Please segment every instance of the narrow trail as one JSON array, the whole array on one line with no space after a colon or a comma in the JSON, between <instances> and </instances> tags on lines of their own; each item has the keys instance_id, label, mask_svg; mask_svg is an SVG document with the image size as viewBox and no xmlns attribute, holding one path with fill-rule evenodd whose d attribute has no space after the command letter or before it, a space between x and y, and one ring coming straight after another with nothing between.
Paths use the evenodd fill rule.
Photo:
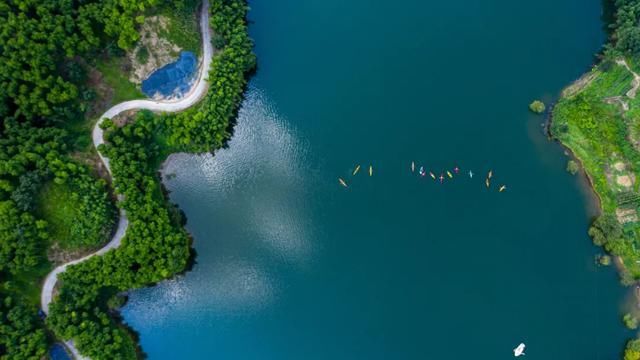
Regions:
<instances>
[{"instance_id":1,"label":"narrow trail","mask_svg":"<svg viewBox=\"0 0 640 360\"><path fill-rule=\"evenodd\" d=\"M187 109L201 100L207 92L208 86L206 79L211 63L213 55L213 48L211 40L211 32L209 24L209 0L203 0L200 22L200 27L202 38L203 56L198 75L189 92L180 98L166 101L142 100L135 100L123 102L115 105L105 112L93 128L92 137L94 146L100 158L107 170L113 182L113 177L108 159L97 150L98 146L104 143L103 132L100 126L105 119L110 119L125 111L132 110L148 110L160 112L177 112ZM42 287L41 298L41 308L45 314L49 315L49 306L52 300L54 289L59 275L65 271L68 266L78 264L87 260L94 256L101 255L120 246L129 224L125 211L121 208L117 229L112 239L103 247L95 252L83 257L58 266L47 275ZM65 344L76 359L88 359L80 354L71 341L67 341ZM122 201L122 196L118 195L118 201Z\"/></svg>"}]
</instances>

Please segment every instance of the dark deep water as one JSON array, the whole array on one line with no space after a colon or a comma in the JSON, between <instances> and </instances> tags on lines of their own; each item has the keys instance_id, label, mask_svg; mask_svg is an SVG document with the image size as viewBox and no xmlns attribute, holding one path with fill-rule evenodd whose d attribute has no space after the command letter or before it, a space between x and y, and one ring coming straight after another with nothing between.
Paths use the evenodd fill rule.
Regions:
<instances>
[{"instance_id":1,"label":"dark deep water","mask_svg":"<svg viewBox=\"0 0 640 360\"><path fill-rule=\"evenodd\" d=\"M563 87L587 70L604 39L598 0L481 0L447 1L318 0L300 1L251 1L251 31L260 67L251 84L229 147L212 156L176 155L165 164L171 198L185 211L198 254L194 270L179 278L133 293L122 315L140 335L142 348L153 359L511 359L513 347L525 341L528 359L618 359L624 343L634 333L624 330L620 318L625 294L613 269L594 266L595 249L585 233L594 205L581 180L566 173L563 149L547 141L540 128L541 118L528 113L527 104L536 97L551 101ZM409 173L412 159L437 173L455 166L476 172L474 179L459 176L440 185ZM494 170L494 186L488 192L483 183L487 170ZM349 174L357 162L364 168L355 178ZM339 175L351 183L348 190L337 185ZM495 185L507 183L508 191L498 194ZM374 164L374 177L368 178L365 167Z\"/></svg>"}]
</instances>

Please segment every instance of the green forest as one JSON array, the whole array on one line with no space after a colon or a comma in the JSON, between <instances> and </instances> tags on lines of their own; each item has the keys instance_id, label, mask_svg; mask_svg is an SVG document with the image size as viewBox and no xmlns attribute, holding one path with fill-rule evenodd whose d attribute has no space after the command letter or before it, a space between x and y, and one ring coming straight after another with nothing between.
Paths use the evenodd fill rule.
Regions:
<instances>
[{"instance_id":1,"label":"green forest","mask_svg":"<svg viewBox=\"0 0 640 360\"><path fill-rule=\"evenodd\" d=\"M248 9L244 0L211 0L211 25L215 33L214 43L217 49L209 76L211 89L203 101L192 109L176 115L158 115L148 112L139 112L133 121L123 126L104 121L106 144L98 150L109 158L115 180L112 184L95 154L79 137L88 138L92 120L89 112L97 95L88 82L88 70L102 54L117 56L135 45L139 37L138 28L145 16L154 12L196 7L197 0L90 0L77 2L57 0L33 1L0 0L0 359L45 359L52 341L73 339L81 353L95 359L136 359L142 354L130 331L114 318L110 306L119 292L152 284L184 271L191 258L190 240L179 211L167 201L157 174L157 167L169 153L179 151L208 152L222 146L229 136L231 123L242 98L248 75L256 64L245 18ZM117 220L117 207L127 211L130 223L122 247L70 268L60 277L58 293L51 305L49 316L45 320L38 312L41 281L53 266L51 254L83 254L98 248L110 239ZM123 201L117 203L115 195L122 195Z\"/></svg>"},{"instance_id":2,"label":"green forest","mask_svg":"<svg viewBox=\"0 0 640 360\"><path fill-rule=\"evenodd\" d=\"M571 151L580 162L600 202L602 212L593 222L588 231L595 245L600 246L608 253L614 256L619 269L622 284L628 286L637 285L640 275L640 223L639 216L640 204L639 179L640 171L640 98L636 96L634 80L640 70L640 0L616 0L604 3L611 8L609 30L609 40L600 56L600 62L578 80L563 91L562 96L552 110L551 134ZM623 354L625 360L640 360L640 339L630 339ZM625 322L637 322L640 314L625 314ZM607 256L600 256L600 263L606 265L609 261Z\"/></svg>"}]
</instances>

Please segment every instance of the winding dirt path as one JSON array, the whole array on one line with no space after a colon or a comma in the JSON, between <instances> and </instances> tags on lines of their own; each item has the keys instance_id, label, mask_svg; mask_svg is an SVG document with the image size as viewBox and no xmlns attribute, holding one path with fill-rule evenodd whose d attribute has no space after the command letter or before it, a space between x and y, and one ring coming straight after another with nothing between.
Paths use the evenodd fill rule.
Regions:
<instances>
[{"instance_id":1,"label":"winding dirt path","mask_svg":"<svg viewBox=\"0 0 640 360\"><path fill-rule=\"evenodd\" d=\"M637 91L640 86L640 77L637 73L632 70L628 64L625 59L618 59L617 61L616 59L616 64L623 66L632 74L634 79L632 81L632 87L626 94L627 98L634 99L636 95Z\"/></svg>"},{"instance_id":2,"label":"winding dirt path","mask_svg":"<svg viewBox=\"0 0 640 360\"><path fill-rule=\"evenodd\" d=\"M94 127L92 132L93 144L97 151L98 146L104 143L103 132L100 126L104 119L110 119L125 111L142 109L160 112L176 112L184 110L192 106L204 97L208 89L206 78L210 67L213 55L213 48L211 40L211 31L209 25L209 0L203 0L200 22L200 28L202 36L203 55L199 70L198 76L188 93L178 99L164 101L142 100L135 100L123 102L115 105L104 113ZM112 239L103 247L97 251L86 256L58 266L48 274L42 287L41 298L41 307L45 314L49 314L49 305L52 301L54 289L59 275L65 271L68 266L77 264L85 261L92 257L101 255L120 246L129 224L125 211L121 209L117 229ZM88 359L81 356L71 341L64 342L76 359ZM109 160L98 151L98 155L112 178ZM122 200L122 196L118 194L118 201Z\"/></svg>"}]
</instances>

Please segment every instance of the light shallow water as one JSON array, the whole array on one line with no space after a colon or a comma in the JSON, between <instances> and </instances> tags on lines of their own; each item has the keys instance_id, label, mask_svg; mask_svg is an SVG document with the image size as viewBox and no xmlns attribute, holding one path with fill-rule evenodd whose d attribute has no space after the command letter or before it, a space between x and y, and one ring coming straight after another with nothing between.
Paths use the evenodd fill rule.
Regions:
<instances>
[{"instance_id":1,"label":"light shallow water","mask_svg":"<svg viewBox=\"0 0 640 360\"><path fill-rule=\"evenodd\" d=\"M542 118L531 115L526 107L533 98L553 99L561 88L587 69L602 41L599 1L562 0L521 3L504 0L467 0L463 2L335 0L295 2L276 0L269 2L251 2L251 30L261 68L253 78L228 147L211 156L173 155L164 166L171 197L186 213L198 256L193 271L155 287L134 292L123 312L126 322L139 332L142 346L151 359L509 359L516 344L526 342L528 359L615 359L630 333L619 322L625 295L613 270L594 266L595 249L585 233L592 210L580 179L567 175L561 147L547 141L539 128ZM439 173L455 166L477 173L473 180L459 176L440 185L409 173L411 159ZM508 184L507 192L487 191L482 178L492 168L495 184ZM374 165L374 176L349 176L354 164ZM339 175L350 182L349 190L337 185Z\"/></svg>"}]
</instances>

